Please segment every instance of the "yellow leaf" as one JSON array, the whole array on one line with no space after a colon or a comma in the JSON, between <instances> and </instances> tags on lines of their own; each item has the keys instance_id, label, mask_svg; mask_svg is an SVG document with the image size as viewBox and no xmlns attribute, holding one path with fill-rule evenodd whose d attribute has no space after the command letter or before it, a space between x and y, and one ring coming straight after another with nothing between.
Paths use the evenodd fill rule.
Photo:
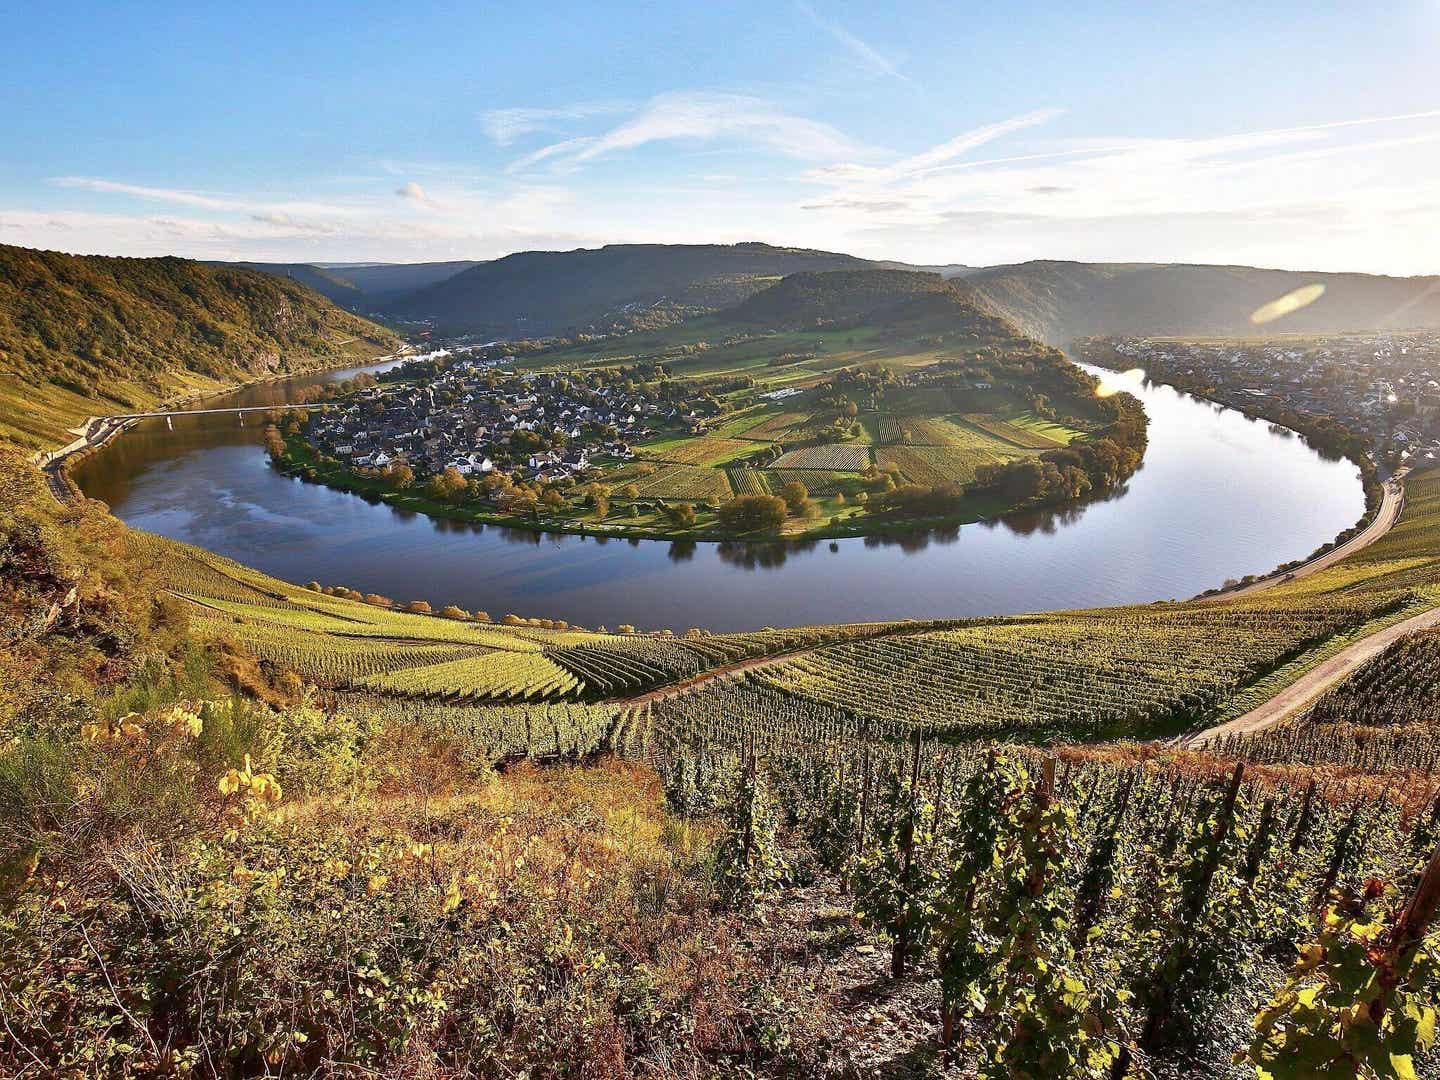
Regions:
<instances>
[{"instance_id":1,"label":"yellow leaf","mask_svg":"<svg viewBox=\"0 0 1440 1080\"><path fill-rule=\"evenodd\" d=\"M231 769L220 780L218 785L220 793L227 796L232 794L238 790L241 785L241 776L236 770Z\"/></svg>"},{"instance_id":2,"label":"yellow leaf","mask_svg":"<svg viewBox=\"0 0 1440 1080\"><path fill-rule=\"evenodd\" d=\"M460 906L462 898L457 877L453 876L451 882L442 902L441 909L442 913L449 913Z\"/></svg>"}]
</instances>

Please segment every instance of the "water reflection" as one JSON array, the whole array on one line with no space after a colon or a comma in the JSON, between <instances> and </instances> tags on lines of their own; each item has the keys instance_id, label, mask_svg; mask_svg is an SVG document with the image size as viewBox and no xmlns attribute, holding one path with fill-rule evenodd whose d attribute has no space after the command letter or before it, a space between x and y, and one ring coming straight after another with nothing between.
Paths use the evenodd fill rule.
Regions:
<instances>
[{"instance_id":1,"label":"water reflection","mask_svg":"<svg viewBox=\"0 0 1440 1080\"><path fill-rule=\"evenodd\" d=\"M292 581L341 582L401 599L565 619L583 625L626 623L679 630L697 624L720 630L845 620L976 615L1185 597L1222 582L1304 555L1354 522L1364 507L1358 476L1349 462L1324 459L1287 431L1156 384L1133 385L1153 420L1145 466L1120 489L1080 505L1010 515L1001 521L821 542L697 542L557 534L420 516L370 495L342 493L269 469L260 444L262 425L220 417L178 417L170 431L162 420L142 424L81 465L76 478L130 523L211 549ZM230 401L256 407L284 400L285 386L241 390Z\"/></svg>"}]
</instances>

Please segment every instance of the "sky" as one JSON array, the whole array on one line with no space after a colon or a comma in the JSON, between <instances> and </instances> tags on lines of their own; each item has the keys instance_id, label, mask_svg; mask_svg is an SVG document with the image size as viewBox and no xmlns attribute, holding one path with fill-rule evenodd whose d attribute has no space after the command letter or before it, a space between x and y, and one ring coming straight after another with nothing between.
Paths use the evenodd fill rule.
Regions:
<instances>
[{"instance_id":1,"label":"sky","mask_svg":"<svg viewBox=\"0 0 1440 1080\"><path fill-rule=\"evenodd\" d=\"M483 260L519 250L587 248L608 243L767 241L926 264L997 264L1037 258L1224 263L1401 274L1440 273L1440 0L1363 3L1004 3L810 0L692 3L269 3L0 3L0 242L85 253L308 262Z\"/></svg>"}]
</instances>

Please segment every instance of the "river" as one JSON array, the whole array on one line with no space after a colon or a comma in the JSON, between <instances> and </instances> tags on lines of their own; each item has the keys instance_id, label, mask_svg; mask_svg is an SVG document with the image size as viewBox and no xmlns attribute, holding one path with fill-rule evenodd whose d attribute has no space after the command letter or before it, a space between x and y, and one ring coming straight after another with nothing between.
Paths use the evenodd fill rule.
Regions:
<instances>
[{"instance_id":1,"label":"river","mask_svg":"<svg viewBox=\"0 0 1440 1080\"><path fill-rule=\"evenodd\" d=\"M260 442L260 417L216 416L146 421L76 467L75 480L130 525L201 546L295 583L312 579L434 604L562 619L588 626L630 623L643 629L703 627L718 631L842 621L969 616L1178 599L1308 554L1359 518L1365 505L1358 471L1349 461L1325 459L1293 434L1165 386L1135 381L1125 387L1140 398L1151 420L1146 461L1120 493L1070 509L899 537L845 539L802 544L596 539L433 520L285 476L270 468ZM300 385L352 375L353 369L246 388L202 403L206 408L275 404Z\"/></svg>"}]
</instances>

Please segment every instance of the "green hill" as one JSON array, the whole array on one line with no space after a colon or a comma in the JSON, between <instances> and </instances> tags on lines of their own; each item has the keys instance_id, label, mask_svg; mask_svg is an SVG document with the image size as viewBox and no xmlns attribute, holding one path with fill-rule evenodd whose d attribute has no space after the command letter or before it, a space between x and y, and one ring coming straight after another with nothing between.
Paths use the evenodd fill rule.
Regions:
<instances>
[{"instance_id":1,"label":"green hill","mask_svg":"<svg viewBox=\"0 0 1440 1080\"><path fill-rule=\"evenodd\" d=\"M240 268L208 265L178 258L136 259L70 255L0 245L0 433L34 447L67 442L66 430L89 415L139 408L183 392L215 389L236 382L381 354L399 343L390 331L342 310L299 283Z\"/></svg>"},{"instance_id":2,"label":"green hill","mask_svg":"<svg viewBox=\"0 0 1440 1080\"><path fill-rule=\"evenodd\" d=\"M820 326L901 325L916 329L966 330L979 337L1002 339L1018 338L1013 328L1002 319L979 309L972 298L936 274L894 269L866 269L794 274L723 313L734 322L778 328L795 329Z\"/></svg>"},{"instance_id":3,"label":"green hill","mask_svg":"<svg viewBox=\"0 0 1440 1080\"><path fill-rule=\"evenodd\" d=\"M1055 261L1035 261L1015 265L987 268L965 275L961 284L984 308L1004 317L1030 335L1057 345L1090 335L1246 335L1258 332L1249 317L1259 306L1305 285L1322 284L1326 290L1317 302L1265 327L1265 332L1303 332L1440 326L1440 277L1397 278L1362 274L1309 273L1248 267L1175 264L1093 264Z\"/></svg>"},{"instance_id":4,"label":"green hill","mask_svg":"<svg viewBox=\"0 0 1440 1080\"><path fill-rule=\"evenodd\" d=\"M522 252L479 265L394 302L386 310L397 317L433 320L439 329L514 335L544 335L577 328L636 328L666 325L685 317L730 306L795 272L863 268L871 264L853 256L755 243L732 245L619 245L565 252Z\"/></svg>"}]
</instances>

